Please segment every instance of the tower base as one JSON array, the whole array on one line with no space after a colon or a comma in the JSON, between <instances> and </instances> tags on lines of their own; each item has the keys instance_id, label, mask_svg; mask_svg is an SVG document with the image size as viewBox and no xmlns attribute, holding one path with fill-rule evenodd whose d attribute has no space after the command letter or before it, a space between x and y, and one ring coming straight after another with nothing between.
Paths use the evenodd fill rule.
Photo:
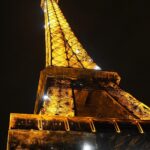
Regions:
<instances>
[{"instance_id":1,"label":"tower base","mask_svg":"<svg viewBox=\"0 0 150 150\"><path fill-rule=\"evenodd\" d=\"M106 150L114 149L123 150L127 149L132 150L150 150L150 128L149 130L150 121L132 120L119 120L114 118L112 119L107 118L103 119L87 117L75 117L71 118L61 117L53 117L41 115L19 114L11 114L10 119L10 124L8 136L7 150L45 150L87 150L88 148L91 150Z\"/></svg>"}]
</instances>

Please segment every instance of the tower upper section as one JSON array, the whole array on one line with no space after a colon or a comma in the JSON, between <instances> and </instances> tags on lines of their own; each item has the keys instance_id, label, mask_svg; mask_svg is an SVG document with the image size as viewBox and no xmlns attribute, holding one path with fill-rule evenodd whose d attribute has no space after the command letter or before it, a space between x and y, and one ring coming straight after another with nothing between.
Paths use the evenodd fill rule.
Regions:
<instances>
[{"instance_id":1,"label":"tower upper section","mask_svg":"<svg viewBox=\"0 0 150 150\"><path fill-rule=\"evenodd\" d=\"M44 12L45 22L45 31L46 51L46 66L56 66L69 67L78 68L95 69L100 70L100 66L99 68L93 61L76 37L72 31L71 28L68 23L60 9L58 5L58 0L42 0L41 2L41 6Z\"/></svg>"}]
</instances>

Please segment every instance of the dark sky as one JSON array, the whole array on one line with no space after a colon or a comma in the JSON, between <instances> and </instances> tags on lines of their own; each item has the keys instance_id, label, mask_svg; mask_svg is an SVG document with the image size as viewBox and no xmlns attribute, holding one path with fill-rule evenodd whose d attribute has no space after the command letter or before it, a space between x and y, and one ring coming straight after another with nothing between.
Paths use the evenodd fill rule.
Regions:
<instances>
[{"instance_id":1,"label":"dark sky","mask_svg":"<svg viewBox=\"0 0 150 150\"><path fill-rule=\"evenodd\" d=\"M150 46L150 14L148 13L150 6L143 0L128 0L124 1L118 0L61 0L60 6L72 28L75 33L88 52L98 65L102 67L104 70L117 71L122 77L121 87L132 94L150 107L150 93L149 89L150 79L150 52L149 54ZM1 66L1 93L0 126L0 137L2 137L2 145L5 145L7 133L10 112L21 113L33 113L34 104L35 100L40 70L44 68L45 62L44 24L44 20L42 11L40 7L40 0L7 0L4 5L0 6L4 9L3 13L3 18L1 31L4 31L2 44L1 53L2 68Z\"/></svg>"}]
</instances>

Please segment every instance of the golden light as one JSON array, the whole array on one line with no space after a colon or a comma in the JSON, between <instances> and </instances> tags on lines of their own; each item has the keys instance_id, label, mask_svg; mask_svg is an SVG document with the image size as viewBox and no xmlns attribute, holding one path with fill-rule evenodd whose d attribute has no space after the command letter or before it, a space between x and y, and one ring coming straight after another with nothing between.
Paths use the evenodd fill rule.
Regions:
<instances>
[{"instance_id":1,"label":"golden light","mask_svg":"<svg viewBox=\"0 0 150 150\"><path fill-rule=\"evenodd\" d=\"M92 60L77 38L74 34L66 19L60 9L57 3L59 1L53 0L42 0L41 5L43 9L45 18L45 32L46 52L46 66L54 66L71 67L78 68L95 69L96 64L92 61L88 60ZM100 70L97 66L95 70Z\"/></svg>"}]
</instances>

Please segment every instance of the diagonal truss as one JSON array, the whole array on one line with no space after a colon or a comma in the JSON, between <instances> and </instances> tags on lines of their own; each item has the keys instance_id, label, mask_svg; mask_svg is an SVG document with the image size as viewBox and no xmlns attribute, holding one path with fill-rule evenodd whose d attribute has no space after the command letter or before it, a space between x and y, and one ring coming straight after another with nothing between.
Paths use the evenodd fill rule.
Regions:
<instances>
[{"instance_id":1,"label":"diagonal truss","mask_svg":"<svg viewBox=\"0 0 150 150\"><path fill-rule=\"evenodd\" d=\"M75 70L75 68L79 68L92 69L100 70L100 67L97 66L90 57L80 43L72 31L68 23L60 9L58 5L58 0L42 0L41 3L41 7L43 8L45 19L45 28L46 50L46 66L64 67L68 67L66 69L70 67ZM128 109L129 111L130 112L139 118L144 119L149 119L150 113L150 108L137 100L128 93L127 93L120 89L115 86L111 88L105 85L106 91L114 98L124 107ZM66 88L59 87L58 90L54 88L54 92L52 92L51 96L51 105L48 104L50 103L45 102L42 110L41 111L42 114L61 114L67 116L74 116L73 104L71 103L67 106L64 105L64 104L69 102L69 101L73 102L72 96L71 94L66 96L67 95L60 93ZM60 97L62 98L61 99L64 110L58 109L57 110L50 113L52 107L55 108L59 106L60 104ZM57 92L57 91L61 91L61 92ZM53 100L54 103L52 103ZM52 96L55 95L54 97ZM69 110L67 109L70 108Z\"/></svg>"},{"instance_id":2,"label":"diagonal truss","mask_svg":"<svg viewBox=\"0 0 150 150\"><path fill-rule=\"evenodd\" d=\"M71 67L78 68L95 69L100 70L100 66L99 68L93 61L86 51L82 46L72 31L68 23L60 9L57 3L59 1L53 0L42 0L41 5L44 11L45 21L45 30L46 50L46 66L54 66Z\"/></svg>"},{"instance_id":3,"label":"diagonal truss","mask_svg":"<svg viewBox=\"0 0 150 150\"><path fill-rule=\"evenodd\" d=\"M149 128L150 120L150 108L119 87L121 77L115 72L99 71L100 69L87 54L75 36L57 4L59 0L42 0L41 5L44 11L45 17L46 62L46 68L41 71L36 100L34 114L11 114L8 135L7 150L18 149L16 150L25 149L81 149L75 146L81 146L83 150L84 143L89 143L94 145L90 149L115 149L120 150L125 148L123 147L129 147L126 149L150 149L149 139L148 137L150 132Z\"/></svg>"}]
</instances>

